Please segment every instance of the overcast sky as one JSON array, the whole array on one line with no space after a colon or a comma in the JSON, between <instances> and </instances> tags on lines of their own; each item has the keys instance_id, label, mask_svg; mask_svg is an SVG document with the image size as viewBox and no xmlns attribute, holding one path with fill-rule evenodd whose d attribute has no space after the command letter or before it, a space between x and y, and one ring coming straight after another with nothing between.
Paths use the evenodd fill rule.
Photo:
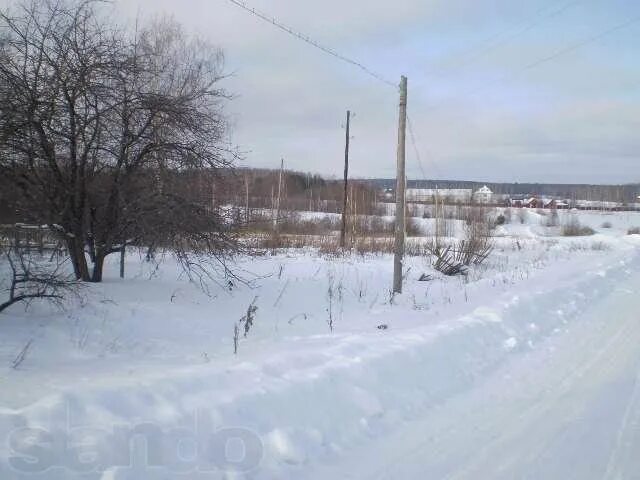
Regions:
<instances>
[{"instance_id":1,"label":"overcast sky","mask_svg":"<svg viewBox=\"0 0 640 480\"><path fill-rule=\"evenodd\" d=\"M640 180L640 1L636 0L271 0L246 0L249 4L397 83L402 73L409 78L409 112L423 169L408 140L407 172L410 179L435 178L486 181L625 183ZM225 50L226 70L233 73L225 87L236 96L226 107L232 121L232 141L246 152L245 165L276 168L282 156L287 168L340 176L344 152L344 117L347 108L357 113L352 124L351 173L358 177L394 177L397 130L397 91L366 74L291 37L224 0L116 0L122 15L147 19L158 14L171 14L190 32L205 37ZM578 48L572 47L634 18L638 20ZM558 52L566 52L549 61Z\"/></svg>"}]
</instances>

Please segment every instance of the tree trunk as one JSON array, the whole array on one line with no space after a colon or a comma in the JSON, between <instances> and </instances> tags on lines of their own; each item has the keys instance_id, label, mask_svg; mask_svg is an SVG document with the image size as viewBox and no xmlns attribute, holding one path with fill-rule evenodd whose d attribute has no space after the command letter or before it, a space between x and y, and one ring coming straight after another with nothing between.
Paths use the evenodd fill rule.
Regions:
<instances>
[{"instance_id":1,"label":"tree trunk","mask_svg":"<svg viewBox=\"0 0 640 480\"><path fill-rule=\"evenodd\" d=\"M96 254L91 280L91 282L101 282L103 273L104 262L106 255L102 251L98 251Z\"/></svg>"},{"instance_id":2,"label":"tree trunk","mask_svg":"<svg viewBox=\"0 0 640 480\"><path fill-rule=\"evenodd\" d=\"M67 244L76 279L86 281L90 280L87 262L84 251L84 243L82 237L75 236L67 239Z\"/></svg>"}]
</instances>

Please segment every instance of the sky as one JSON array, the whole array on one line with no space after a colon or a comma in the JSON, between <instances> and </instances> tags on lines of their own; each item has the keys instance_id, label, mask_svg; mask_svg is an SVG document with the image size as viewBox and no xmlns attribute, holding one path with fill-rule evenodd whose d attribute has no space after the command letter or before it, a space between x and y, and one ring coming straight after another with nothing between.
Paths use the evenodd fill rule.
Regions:
<instances>
[{"instance_id":1,"label":"sky","mask_svg":"<svg viewBox=\"0 0 640 480\"><path fill-rule=\"evenodd\" d=\"M485 181L565 183L623 183L640 182L640 0L340 0L247 0L247 4L351 59L355 60L397 85L402 74L408 76L408 111L413 133L407 132L407 174L410 179L451 179ZM223 49L228 76L223 85L234 97L225 107L230 123L230 139L244 154L240 166L277 168L282 157L286 168L338 177L343 175L345 110L356 112L351 124L350 172L353 177L395 177L398 113L398 93L396 89L264 22L226 0L115 0L118 15L143 22L159 15L171 15L191 34L202 37Z\"/></svg>"}]
</instances>

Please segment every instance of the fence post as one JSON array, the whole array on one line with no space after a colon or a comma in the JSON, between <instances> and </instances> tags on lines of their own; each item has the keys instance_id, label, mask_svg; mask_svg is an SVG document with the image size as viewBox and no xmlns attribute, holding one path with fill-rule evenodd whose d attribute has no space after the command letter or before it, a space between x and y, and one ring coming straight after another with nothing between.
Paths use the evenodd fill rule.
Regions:
<instances>
[{"instance_id":1,"label":"fence post","mask_svg":"<svg viewBox=\"0 0 640 480\"><path fill-rule=\"evenodd\" d=\"M120 278L124 279L125 273L125 257L126 249L125 242L123 242L120 251Z\"/></svg>"}]
</instances>

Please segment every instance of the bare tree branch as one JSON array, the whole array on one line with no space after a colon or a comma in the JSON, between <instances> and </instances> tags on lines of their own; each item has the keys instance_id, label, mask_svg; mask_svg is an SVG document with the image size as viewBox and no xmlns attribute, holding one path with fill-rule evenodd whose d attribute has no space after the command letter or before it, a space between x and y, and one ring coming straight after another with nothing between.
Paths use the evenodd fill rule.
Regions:
<instances>
[{"instance_id":1,"label":"bare tree branch","mask_svg":"<svg viewBox=\"0 0 640 480\"><path fill-rule=\"evenodd\" d=\"M220 261L226 276L226 261L237 246L233 219L188 183L203 176L213 182L218 170L229 168L237 155L224 141L227 124L222 108L230 96L220 86L224 76L222 51L199 39L190 37L173 20L161 19L131 33L109 22L102 11L107 7L98 0L32 0L24 2L16 13L0 12L0 101L0 173L9 177L19 192L22 208L40 224L58 225L65 231L65 241L77 279L101 282L105 258L125 244L156 245L174 251L181 260L196 252ZM182 261L190 270L192 261Z\"/></svg>"}]
</instances>

